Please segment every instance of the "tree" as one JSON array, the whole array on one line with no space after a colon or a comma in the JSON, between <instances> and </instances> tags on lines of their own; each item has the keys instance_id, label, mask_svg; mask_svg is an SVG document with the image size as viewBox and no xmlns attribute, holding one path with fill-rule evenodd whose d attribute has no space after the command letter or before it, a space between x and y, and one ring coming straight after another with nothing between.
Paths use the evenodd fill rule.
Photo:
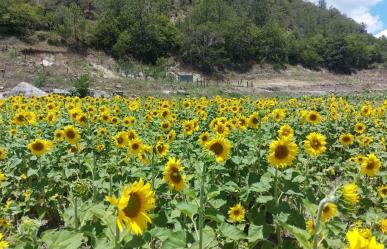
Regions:
<instances>
[{"instance_id":1,"label":"tree","mask_svg":"<svg viewBox=\"0 0 387 249\"><path fill-rule=\"evenodd\" d=\"M88 45L87 23L83 12L77 4L73 3L68 7L62 6L56 11L55 16L55 28L59 35L61 35L65 40L67 45L77 50L81 51L85 49Z\"/></svg>"},{"instance_id":2,"label":"tree","mask_svg":"<svg viewBox=\"0 0 387 249\"><path fill-rule=\"evenodd\" d=\"M324 10L327 9L327 5L326 0L319 0L318 3L319 8L324 9Z\"/></svg>"}]
</instances>

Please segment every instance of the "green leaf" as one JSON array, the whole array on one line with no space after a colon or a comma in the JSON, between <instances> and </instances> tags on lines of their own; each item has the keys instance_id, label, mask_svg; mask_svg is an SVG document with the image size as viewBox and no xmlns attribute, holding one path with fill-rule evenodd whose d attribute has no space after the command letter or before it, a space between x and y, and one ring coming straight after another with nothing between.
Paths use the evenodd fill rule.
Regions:
<instances>
[{"instance_id":1,"label":"green leaf","mask_svg":"<svg viewBox=\"0 0 387 249\"><path fill-rule=\"evenodd\" d=\"M161 249L171 249L182 248L186 248L186 233L182 231L177 231L179 232L172 232L170 236L163 242Z\"/></svg>"},{"instance_id":2,"label":"green leaf","mask_svg":"<svg viewBox=\"0 0 387 249\"><path fill-rule=\"evenodd\" d=\"M246 237L246 235L234 225L226 224L222 224L219 229L223 237L236 241L247 238Z\"/></svg>"},{"instance_id":3,"label":"green leaf","mask_svg":"<svg viewBox=\"0 0 387 249\"><path fill-rule=\"evenodd\" d=\"M259 196L256 200L257 203L266 203L274 199L273 196Z\"/></svg>"},{"instance_id":4,"label":"green leaf","mask_svg":"<svg viewBox=\"0 0 387 249\"><path fill-rule=\"evenodd\" d=\"M191 217L198 212L198 206L194 203L180 202L176 204L176 207L184 214L190 217Z\"/></svg>"},{"instance_id":5,"label":"green leaf","mask_svg":"<svg viewBox=\"0 0 387 249\"><path fill-rule=\"evenodd\" d=\"M251 242L255 242L264 238L263 233L263 226L259 226L252 224L251 224L248 231L248 241Z\"/></svg>"},{"instance_id":6,"label":"green leaf","mask_svg":"<svg viewBox=\"0 0 387 249\"><path fill-rule=\"evenodd\" d=\"M48 249L76 249L80 248L84 240L83 234L65 230L58 231L54 230L49 230L43 234L42 239Z\"/></svg>"},{"instance_id":7,"label":"green leaf","mask_svg":"<svg viewBox=\"0 0 387 249\"><path fill-rule=\"evenodd\" d=\"M295 237L301 246L305 249L310 249L312 248L312 244L309 242L310 236L310 234L305 230L288 224L280 220L277 220L277 222L291 234Z\"/></svg>"}]
</instances>

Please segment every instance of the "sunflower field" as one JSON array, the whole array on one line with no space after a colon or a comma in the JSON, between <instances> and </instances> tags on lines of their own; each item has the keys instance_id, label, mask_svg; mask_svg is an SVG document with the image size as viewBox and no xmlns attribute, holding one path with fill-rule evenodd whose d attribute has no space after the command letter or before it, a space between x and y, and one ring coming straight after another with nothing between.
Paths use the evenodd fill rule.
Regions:
<instances>
[{"instance_id":1,"label":"sunflower field","mask_svg":"<svg viewBox=\"0 0 387 249\"><path fill-rule=\"evenodd\" d=\"M11 97L0 101L0 248L88 249L149 248L287 248L383 249L387 242L387 176L386 172L387 144L387 99L369 100L365 97L341 97L335 96L287 98L234 98L214 97L165 99L149 97L131 99L120 97L108 99L87 97L83 98L50 95L40 98Z\"/></svg>"}]
</instances>

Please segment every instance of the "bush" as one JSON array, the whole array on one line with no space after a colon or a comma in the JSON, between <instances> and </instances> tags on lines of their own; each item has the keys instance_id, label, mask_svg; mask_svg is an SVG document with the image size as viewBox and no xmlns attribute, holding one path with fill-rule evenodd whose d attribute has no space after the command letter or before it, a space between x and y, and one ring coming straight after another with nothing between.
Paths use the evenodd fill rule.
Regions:
<instances>
[{"instance_id":1,"label":"bush","mask_svg":"<svg viewBox=\"0 0 387 249\"><path fill-rule=\"evenodd\" d=\"M47 84L48 80L48 74L44 71L40 71L36 76L33 82L33 84L37 87L43 87Z\"/></svg>"},{"instance_id":2,"label":"bush","mask_svg":"<svg viewBox=\"0 0 387 249\"><path fill-rule=\"evenodd\" d=\"M90 95L90 89L89 91L90 83L90 76L87 74L83 74L85 75L80 76L80 78L74 81L73 80L73 85L74 89L72 93L73 96L77 96L83 98Z\"/></svg>"}]
</instances>

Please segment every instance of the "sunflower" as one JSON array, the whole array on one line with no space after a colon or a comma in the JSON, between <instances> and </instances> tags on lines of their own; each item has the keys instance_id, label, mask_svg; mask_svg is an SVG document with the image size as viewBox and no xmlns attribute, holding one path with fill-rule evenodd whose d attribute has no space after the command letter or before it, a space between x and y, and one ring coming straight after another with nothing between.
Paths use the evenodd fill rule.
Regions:
<instances>
[{"instance_id":1,"label":"sunflower","mask_svg":"<svg viewBox=\"0 0 387 249\"><path fill-rule=\"evenodd\" d=\"M168 184L170 188L175 190L177 191L181 191L184 189L185 185L185 177L182 173L183 168L184 169L181 165L180 160L175 160L177 159L173 157L171 158L170 158L164 169L164 179Z\"/></svg>"},{"instance_id":2,"label":"sunflower","mask_svg":"<svg viewBox=\"0 0 387 249\"><path fill-rule=\"evenodd\" d=\"M7 156L7 152L5 148L1 148L0 146L0 160L5 160L6 156Z\"/></svg>"},{"instance_id":3,"label":"sunflower","mask_svg":"<svg viewBox=\"0 0 387 249\"><path fill-rule=\"evenodd\" d=\"M230 156L231 148L232 147L230 142L224 138L219 136L216 137L208 141L206 145L206 148L214 154L217 162L222 162L228 160Z\"/></svg>"},{"instance_id":4,"label":"sunflower","mask_svg":"<svg viewBox=\"0 0 387 249\"><path fill-rule=\"evenodd\" d=\"M326 138L324 135L314 132L312 133L311 133L307 136L305 142L304 140L304 145L307 152L309 154L312 156L318 156L326 151L326 147L327 141L326 143Z\"/></svg>"},{"instance_id":5,"label":"sunflower","mask_svg":"<svg viewBox=\"0 0 387 249\"><path fill-rule=\"evenodd\" d=\"M5 249L9 247L9 243L8 242L4 240L3 235L4 234L0 233L0 249Z\"/></svg>"},{"instance_id":6,"label":"sunflower","mask_svg":"<svg viewBox=\"0 0 387 249\"><path fill-rule=\"evenodd\" d=\"M136 138L137 139L130 140L128 146L129 150L129 154L135 156L137 156L142 152L143 144L141 140Z\"/></svg>"},{"instance_id":7,"label":"sunflower","mask_svg":"<svg viewBox=\"0 0 387 249\"><path fill-rule=\"evenodd\" d=\"M354 131L360 134L364 133L364 132L366 128L365 124L361 123L357 123L354 128Z\"/></svg>"},{"instance_id":8,"label":"sunflower","mask_svg":"<svg viewBox=\"0 0 387 249\"><path fill-rule=\"evenodd\" d=\"M206 143L208 142L210 138L210 134L207 132L203 132L199 137L198 141L201 146L205 147Z\"/></svg>"},{"instance_id":9,"label":"sunflower","mask_svg":"<svg viewBox=\"0 0 387 249\"><path fill-rule=\"evenodd\" d=\"M138 138L137 132L134 130L129 130L127 133L129 141L133 140Z\"/></svg>"},{"instance_id":10,"label":"sunflower","mask_svg":"<svg viewBox=\"0 0 387 249\"><path fill-rule=\"evenodd\" d=\"M106 128L100 127L102 128L98 128L97 133L99 136L103 137L107 135L108 134L108 130Z\"/></svg>"},{"instance_id":11,"label":"sunflower","mask_svg":"<svg viewBox=\"0 0 387 249\"><path fill-rule=\"evenodd\" d=\"M59 129L57 129L56 131L55 129L54 136L55 141L59 141L64 139L64 131Z\"/></svg>"},{"instance_id":12,"label":"sunflower","mask_svg":"<svg viewBox=\"0 0 387 249\"><path fill-rule=\"evenodd\" d=\"M251 114L248 119L248 126L253 129L257 129L259 126L259 116L257 112L255 112Z\"/></svg>"},{"instance_id":13,"label":"sunflower","mask_svg":"<svg viewBox=\"0 0 387 249\"><path fill-rule=\"evenodd\" d=\"M381 198L385 198L387 195L387 185L382 185L384 186L380 186L377 191L379 195Z\"/></svg>"},{"instance_id":14,"label":"sunflower","mask_svg":"<svg viewBox=\"0 0 387 249\"><path fill-rule=\"evenodd\" d=\"M72 125L68 125L70 126L66 126L63 130L64 132L64 136L66 141L71 144L77 144L77 143L80 139L80 135L79 130Z\"/></svg>"},{"instance_id":15,"label":"sunflower","mask_svg":"<svg viewBox=\"0 0 387 249\"><path fill-rule=\"evenodd\" d=\"M331 219L336 216L338 212L337 209L337 205L335 203L329 202L325 204L322 210L321 216L321 220L324 222L325 222Z\"/></svg>"},{"instance_id":16,"label":"sunflower","mask_svg":"<svg viewBox=\"0 0 387 249\"><path fill-rule=\"evenodd\" d=\"M160 126L161 130L165 132L168 132L170 130L171 126L170 122L169 121L165 121L161 123Z\"/></svg>"},{"instance_id":17,"label":"sunflower","mask_svg":"<svg viewBox=\"0 0 387 249\"><path fill-rule=\"evenodd\" d=\"M189 136L193 134L194 130L194 126L193 122L192 122L188 120L184 120L182 125L183 133L184 135Z\"/></svg>"},{"instance_id":18,"label":"sunflower","mask_svg":"<svg viewBox=\"0 0 387 249\"><path fill-rule=\"evenodd\" d=\"M310 219L306 221L306 229L309 234L313 234L315 229L315 225L313 220L311 219Z\"/></svg>"},{"instance_id":19,"label":"sunflower","mask_svg":"<svg viewBox=\"0 0 387 249\"><path fill-rule=\"evenodd\" d=\"M387 218L386 218L382 220L381 220L379 224L380 225L380 229L383 234L387 234Z\"/></svg>"},{"instance_id":20,"label":"sunflower","mask_svg":"<svg viewBox=\"0 0 387 249\"><path fill-rule=\"evenodd\" d=\"M358 137L358 142L361 147L365 147L369 145L371 142L372 144L373 138L371 137L362 135Z\"/></svg>"},{"instance_id":21,"label":"sunflower","mask_svg":"<svg viewBox=\"0 0 387 249\"><path fill-rule=\"evenodd\" d=\"M53 145L51 141L47 140L40 139L36 139L32 141L27 145L27 146L33 155L37 156L41 156L45 154L50 151Z\"/></svg>"},{"instance_id":22,"label":"sunflower","mask_svg":"<svg viewBox=\"0 0 387 249\"><path fill-rule=\"evenodd\" d=\"M124 132L122 131L118 133L113 137L113 140L116 146L121 149L128 145L128 139L127 132Z\"/></svg>"},{"instance_id":23,"label":"sunflower","mask_svg":"<svg viewBox=\"0 0 387 249\"><path fill-rule=\"evenodd\" d=\"M358 186L354 183L351 183L344 185L342 189L342 196L346 202L350 205L356 205L359 201L360 197L358 191Z\"/></svg>"},{"instance_id":24,"label":"sunflower","mask_svg":"<svg viewBox=\"0 0 387 249\"><path fill-rule=\"evenodd\" d=\"M4 173L0 170L0 184L3 180L4 181L7 179Z\"/></svg>"},{"instance_id":25,"label":"sunflower","mask_svg":"<svg viewBox=\"0 0 387 249\"><path fill-rule=\"evenodd\" d=\"M224 136L224 137L228 135L230 131L226 125L221 123L217 124L216 123L213 129L213 131L217 134L215 135L223 136Z\"/></svg>"},{"instance_id":26,"label":"sunflower","mask_svg":"<svg viewBox=\"0 0 387 249\"><path fill-rule=\"evenodd\" d=\"M131 231L137 235L141 235L147 227L147 223L151 223L151 220L147 212L155 207L155 195L151 188L151 185L148 183L144 184L143 180L141 179L135 182L130 186L125 186L122 191L122 194L119 199L110 196L106 196L106 200L118 208L118 215L116 220L118 228L122 231L125 224L129 231Z\"/></svg>"},{"instance_id":27,"label":"sunflower","mask_svg":"<svg viewBox=\"0 0 387 249\"><path fill-rule=\"evenodd\" d=\"M352 145L354 142L354 138L352 134L348 133L346 134L344 134L340 135L339 140L341 144L345 146Z\"/></svg>"},{"instance_id":28,"label":"sunflower","mask_svg":"<svg viewBox=\"0 0 387 249\"><path fill-rule=\"evenodd\" d=\"M375 236L370 235L369 237L365 237L362 233L358 228L354 228L354 229L349 230L346 235L346 237L348 241L348 249L382 249L384 248L383 244L381 244L377 243L376 238Z\"/></svg>"},{"instance_id":29,"label":"sunflower","mask_svg":"<svg viewBox=\"0 0 387 249\"><path fill-rule=\"evenodd\" d=\"M298 148L294 141L288 138L279 138L271 143L269 148L268 163L273 166L276 167L282 168L291 165L294 160L296 157L298 150Z\"/></svg>"},{"instance_id":30,"label":"sunflower","mask_svg":"<svg viewBox=\"0 0 387 249\"><path fill-rule=\"evenodd\" d=\"M286 124L284 125L282 125L278 131L278 136L281 138L287 138L285 137L289 138L292 138L294 135L294 131L290 125Z\"/></svg>"},{"instance_id":31,"label":"sunflower","mask_svg":"<svg viewBox=\"0 0 387 249\"><path fill-rule=\"evenodd\" d=\"M156 153L158 157L163 157L167 155L169 151L169 145L165 143L161 142L158 142L155 147Z\"/></svg>"},{"instance_id":32,"label":"sunflower","mask_svg":"<svg viewBox=\"0 0 387 249\"><path fill-rule=\"evenodd\" d=\"M240 222L244 219L245 215L245 211L244 206L243 208L239 202L238 204L237 204L229 209L228 212L229 218L231 221Z\"/></svg>"},{"instance_id":33,"label":"sunflower","mask_svg":"<svg viewBox=\"0 0 387 249\"><path fill-rule=\"evenodd\" d=\"M310 111L307 113L306 120L307 121L312 124L315 125L321 122L321 117L320 113L319 113L316 111Z\"/></svg>"},{"instance_id":34,"label":"sunflower","mask_svg":"<svg viewBox=\"0 0 387 249\"><path fill-rule=\"evenodd\" d=\"M172 143L174 140L176 136L176 134L175 130L170 130L167 135L167 137L168 143Z\"/></svg>"},{"instance_id":35,"label":"sunflower","mask_svg":"<svg viewBox=\"0 0 387 249\"><path fill-rule=\"evenodd\" d=\"M362 164L361 167L361 174L373 177L371 176L376 176L378 173L381 166L381 162L377 156L373 153L371 153Z\"/></svg>"}]
</instances>

